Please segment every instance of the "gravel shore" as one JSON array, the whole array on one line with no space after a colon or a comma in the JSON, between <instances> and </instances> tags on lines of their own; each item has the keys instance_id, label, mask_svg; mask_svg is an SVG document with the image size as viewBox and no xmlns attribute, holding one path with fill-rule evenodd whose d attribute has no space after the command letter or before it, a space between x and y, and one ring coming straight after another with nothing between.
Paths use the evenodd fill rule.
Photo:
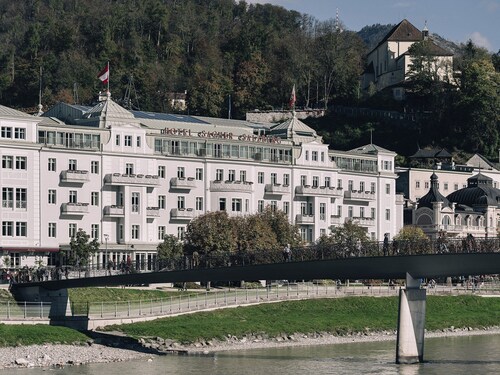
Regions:
<instances>
[{"instance_id":1,"label":"gravel shore","mask_svg":"<svg viewBox=\"0 0 500 375\"><path fill-rule=\"evenodd\" d=\"M357 342L389 341L397 339L395 331L375 332L367 331L350 335L338 336L327 333L300 334L286 335L270 338L257 334L239 338L230 335L224 340L212 340L194 343L190 345L182 345L174 341L159 338L141 339L140 342L145 350L141 351L105 346L100 344L92 343L85 345L38 345L0 348L0 370L19 367L61 367L94 363L107 363L124 361L136 359L150 360L157 356L150 351L155 351L158 355L168 353L178 353L198 355L208 355L220 351L241 350L276 347L322 345L327 345ZM491 327L483 329L458 329L451 328L433 332L426 332L425 338L495 334L500 334L500 327Z\"/></svg>"}]
</instances>

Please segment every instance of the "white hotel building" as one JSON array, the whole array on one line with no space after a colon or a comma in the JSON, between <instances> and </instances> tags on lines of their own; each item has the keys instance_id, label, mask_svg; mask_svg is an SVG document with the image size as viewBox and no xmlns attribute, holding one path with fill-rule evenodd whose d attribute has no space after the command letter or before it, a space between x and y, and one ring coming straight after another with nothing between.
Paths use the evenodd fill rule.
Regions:
<instances>
[{"instance_id":1,"label":"white hotel building","mask_svg":"<svg viewBox=\"0 0 500 375\"><path fill-rule=\"evenodd\" d=\"M1 156L0 185L2 191L0 251L0 267L22 267L56 262L54 254L69 247L70 239L80 227L103 244L93 260L94 264L103 265L106 252L116 263L128 256L146 267L155 259L157 246L165 234L173 234L182 238L191 219L208 211L225 210L231 215L242 215L254 213L269 205L286 212L290 220L298 225L304 242L309 243L350 219L364 227L372 240L382 240L385 233L394 236L403 225L402 213L403 199L395 190L394 153L372 144L346 152L329 150L315 131L295 118L273 126L240 121L125 110L108 96L93 108L59 103L39 118L0 105L0 152Z\"/></svg>"}]
</instances>

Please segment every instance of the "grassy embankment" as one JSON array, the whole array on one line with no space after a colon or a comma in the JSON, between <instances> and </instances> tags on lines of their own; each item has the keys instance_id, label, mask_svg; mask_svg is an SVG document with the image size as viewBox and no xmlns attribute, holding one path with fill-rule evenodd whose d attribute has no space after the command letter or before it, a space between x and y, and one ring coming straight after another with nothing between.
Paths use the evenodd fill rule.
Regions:
<instances>
[{"instance_id":1,"label":"grassy embankment","mask_svg":"<svg viewBox=\"0 0 500 375\"><path fill-rule=\"evenodd\" d=\"M222 338L230 334L236 336L252 333L265 333L270 337L286 333L330 332L340 334L363 331L395 330L397 320L398 301L396 297L349 297L349 298L294 301L228 309L161 319L155 321L108 327L107 330L118 330L134 337L162 337L176 340L183 343L194 342L200 339ZM426 329L433 330L447 328L451 326L480 328L500 325L500 298L484 298L473 296L449 297L428 296ZM81 333L61 327L41 326L12 326L0 325L0 346L26 345L40 343L70 343L87 341L87 337ZM95 302L134 299L161 298L171 295L161 291L105 288L76 290L71 292L73 301L83 302L89 300Z\"/></svg>"}]
</instances>

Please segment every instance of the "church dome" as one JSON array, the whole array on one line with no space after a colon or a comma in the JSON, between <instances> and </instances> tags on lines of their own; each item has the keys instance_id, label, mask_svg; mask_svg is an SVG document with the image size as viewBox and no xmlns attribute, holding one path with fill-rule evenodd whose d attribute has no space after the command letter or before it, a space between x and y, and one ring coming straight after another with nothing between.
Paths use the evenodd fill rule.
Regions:
<instances>
[{"instance_id":1,"label":"church dome","mask_svg":"<svg viewBox=\"0 0 500 375\"><path fill-rule=\"evenodd\" d=\"M440 193L439 190L438 176L434 173L430 177L431 183L429 192L418 200L418 208L424 207L433 208L433 202L442 202L443 206L449 206L450 204L449 200Z\"/></svg>"},{"instance_id":2,"label":"church dome","mask_svg":"<svg viewBox=\"0 0 500 375\"><path fill-rule=\"evenodd\" d=\"M465 188L455 191L447 196L448 200L455 203L471 207L476 206L498 206L500 202L500 189L494 188L493 185L493 180L489 177L478 173L477 175L470 177L467 181L469 185Z\"/></svg>"}]
</instances>

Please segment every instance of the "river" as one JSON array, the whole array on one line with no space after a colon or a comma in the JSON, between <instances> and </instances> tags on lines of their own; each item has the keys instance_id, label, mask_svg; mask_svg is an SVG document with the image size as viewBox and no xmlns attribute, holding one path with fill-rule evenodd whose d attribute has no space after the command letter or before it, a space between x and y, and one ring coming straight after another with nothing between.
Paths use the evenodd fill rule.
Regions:
<instances>
[{"instance_id":1,"label":"river","mask_svg":"<svg viewBox=\"0 0 500 375\"><path fill-rule=\"evenodd\" d=\"M106 364L95 364L50 370L51 375L128 375L151 374L215 374L226 375L230 374L249 375L270 374L274 375L307 374L340 374L351 375L366 374L389 375L452 374L456 375L489 374L500 374L500 335L484 335L480 336L465 336L442 338L428 338L425 342L425 363L414 365L398 365L394 364L395 352L395 342L358 343L317 346L257 349L223 352L210 355L168 356L156 357L151 361L144 360ZM36 368L34 369L13 369L0 371L0 375L6 374L21 375L35 375L47 373L47 369Z\"/></svg>"}]
</instances>

